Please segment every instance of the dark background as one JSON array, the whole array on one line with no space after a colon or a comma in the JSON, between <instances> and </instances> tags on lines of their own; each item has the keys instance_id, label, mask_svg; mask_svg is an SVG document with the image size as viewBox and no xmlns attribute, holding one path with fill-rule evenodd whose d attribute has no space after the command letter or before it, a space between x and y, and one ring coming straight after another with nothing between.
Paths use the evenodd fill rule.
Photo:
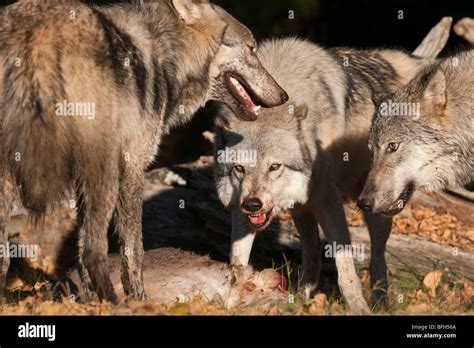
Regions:
<instances>
[{"instance_id":1,"label":"dark background","mask_svg":"<svg viewBox=\"0 0 474 348\"><path fill-rule=\"evenodd\" d=\"M274 36L296 35L308 38L323 46L348 46L364 48L383 47L391 47L412 50L417 46L432 27L444 16L452 16L455 22L464 17L474 17L474 0L453 1L445 0L385 0L381 1L371 0L361 0L357 1L341 0L263 0L250 1L218 0L214 2L221 5L252 30L258 39ZM447 46L448 50L461 45L466 46L465 42L453 33ZM288 19L288 13L292 9L296 15L294 20ZM404 19L398 19L398 10L402 10Z\"/></svg>"},{"instance_id":2,"label":"dark background","mask_svg":"<svg viewBox=\"0 0 474 348\"><path fill-rule=\"evenodd\" d=\"M316 0L214 0L213 2L220 5L252 30L257 39L261 39L274 36L295 35L308 38L324 46L347 46L367 48L384 46L410 50L414 49L430 29L444 16L452 16L455 22L464 17L474 17L474 0ZM467 43L453 34L447 46L448 50ZM89 3L104 4L120 2L103 0L83 0ZM11 0L0 1L1 6L16 2ZM398 19L398 10L403 10L404 19ZM294 12L294 19L290 20L288 16L290 10Z\"/></svg>"}]
</instances>

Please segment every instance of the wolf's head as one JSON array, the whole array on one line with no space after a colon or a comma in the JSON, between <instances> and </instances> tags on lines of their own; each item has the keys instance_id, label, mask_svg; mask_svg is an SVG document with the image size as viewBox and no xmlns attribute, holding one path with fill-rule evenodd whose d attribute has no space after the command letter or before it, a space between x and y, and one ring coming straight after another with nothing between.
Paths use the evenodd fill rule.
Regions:
<instances>
[{"instance_id":1,"label":"wolf's head","mask_svg":"<svg viewBox=\"0 0 474 348\"><path fill-rule=\"evenodd\" d=\"M263 111L256 122L243 122L234 118L230 110L226 109L222 110L216 122L215 175L218 195L225 206L239 207L246 217L251 228L257 231L262 231L269 225L274 215L299 203L305 203L308 198L308 193L311 174L311 168L303 139L299 137L300 123L308 111L305 105L295 106L287 105Z\"/></svg>"},{"instance_id":2,"label":"wolf's head","mask_svg":"<svg viewBox=\"0 0 474 348\"><path fill-rule=\"evenodd\" d=\"M403 88L381 103L374 117L369 137L369 148L372 152L372 168L369 174L363 191L358 202L359 207L363 210L393 215L401 211L416 189L423 188L430 190L437 189L445 184L446 176L453 164L455 149L452 144L448 141L443 127L446 102L446 81L445 74L439 66L435 65L423 71Z\"/></svg>"},{"instance_id":3,"label":"wolf's head","mask_svg":"<svg viewBox=\"0 0 474 348\"><path fill-rule=\"evenodd\" d=\"M189 54L198 57L205 50L211 51L212 58L210 63L211 93L210 98L224 103L239 117L246 120L255 120L260 107L271 107L283 104L288 100L288 95L276 82L262 66L256 54L256 42L251 32L243 25L221 8L210 3L206 0L171 0L173 7L189 33L193 33L196 42L189 43L196 47L193 49L189 48Z\"/></svg>"}]
</instances>

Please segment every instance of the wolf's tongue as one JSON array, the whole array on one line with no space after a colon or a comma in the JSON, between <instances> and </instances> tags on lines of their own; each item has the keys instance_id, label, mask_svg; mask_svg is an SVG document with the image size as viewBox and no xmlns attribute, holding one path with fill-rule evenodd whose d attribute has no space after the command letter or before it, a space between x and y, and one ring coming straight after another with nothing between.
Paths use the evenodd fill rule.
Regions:
<instances>
[{"instance_id":1,"label":"wolf's tongue","mask_svg":"<svg viewBox=\"0 0 474 348\"><path fill-rule=\"evenodd\" d=\"M252 224L256 225L260 225L264 223L266 218L265 214L263 213L260 214L255 216L249 215L248 216L249 219Z\"/></svg>"},{"instance_id":2,"label":"wolf's tongue","mask_svg":"<svg viewBox=\"0 0 474 348\"><path fill-rule=\"evenodd\" d=\"M230 81L233 86L234 91L239 94L247 110L248 110L252 113L257 114L257 113L260 108L260 106L255 105L255 104L252 99L243 86L238 80L232 77L230 77Z\"/></svg>"}]
</instances>

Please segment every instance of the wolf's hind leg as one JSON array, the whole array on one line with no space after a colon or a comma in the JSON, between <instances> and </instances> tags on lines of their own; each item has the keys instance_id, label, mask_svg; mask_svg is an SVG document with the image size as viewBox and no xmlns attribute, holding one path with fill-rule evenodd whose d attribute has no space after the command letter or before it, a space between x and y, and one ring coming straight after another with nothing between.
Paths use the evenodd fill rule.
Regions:
<instances>
[{"instance_id":1,"label":"wolf's hind leg","mask_svg":"<svg viewBox=\"0 0 474 348\"><path fill-rule=\"evenodd\" d=\"M11 203L12 198L9 192L9 186L7 182L7 178L5 175L1 175L0 178L0 247L7 251L8 235L7 227L10 219L12 201ZM8 269L9 269L10 261L9 255L5 253L2 258L0 255L0 303L2 302Z\"/></svg>"},{"instance_id":2,"label":"wolf's hind leg","mask_svg":"<svg viewBox=\"0 0 474 348\"><path fill-rule=\"evenodd\" d=\"M385 257L386 244L390 234L392 225L392 218L383 216L379 214L365 213L365 220L367 224L371 241L371 255L369 268L372 288L372 305L377 308L377 307L382 306L386 307L388 304L387 289L388 291L387 268Z\"/></svg>"},{"instance_id":3,"label":"wolf's hind leg","mask_svg":"<svg viewBox=\"0 0 474 348\"><path fill-rule=\"evenodd\" d=\"M232 266L246 266L248 265L253 243L255 238L256 232L249 227L245 220L244 216L239 209L236 208L231 211L232 221L231 244L230 258Z\"/></svg>"},{"instance_id":4,"label":"wolf's hind leg","mask_svg":"<svg viewBox=\"0 0 474 348\"><path fill-rule=\"evenodd\" d=\"M121 279L126 297L144 301L145 295L143 276L143 261L144 253L142 235L142 210L144 179L142 171L134 172L132 167L127 167L122 174L119 194L119 198L115 214L115 229L119 239L121 258Z\"/></svg>"},{"instance_id":5,"label":"wolf's hind leg","mask_svg":"<svg viewBox=\"0 0 474 348\"><path fill-rule=\"evenodd\" d=\"M79 269L84 287L90 286L97 294L100 300L107 300L117 304L118 301L109 275L108 262L108 244L107 231L117 202L118 190L118 177L96 174L91 178L87 178L83 184L83 188L78 193L78 200L79 256Z\"/></svg>"},{"instance_id":6,"label":"wolf's hind leg","mask_svg":"<svg viewBox=\"0 0 474 348\"><path fill-rule=\"evenodd\" d=\"M337 248L344 247L342 251L334 250L334 254L338 275L338 285L348 305L349 309L352 314L369 314L370 310L364 297L360 280L357 274L353 255L348 254L344 251L347 247L351 247L351 242L348 228L345 216L342 197L333 179L333 176L327 176L321 185L316 203L316 217L322 228L328 241L332 245L337 245Z\"/></svg>"},{"instance_id":7,"label":"wolf's hind leg","mask_svg":"<svg viewBox=\"0 0 474 348\"><path fill-rule=\"evenodd\" d=\"M321 256L322 247L318 229L318 224L313 212L306 210L305 211L299 210L293 212L293 219L296 227L300 235L302 243L302 293L305 299L309 299L313 296L318 284L321 268Z\"/></svg>"}]
</instances>

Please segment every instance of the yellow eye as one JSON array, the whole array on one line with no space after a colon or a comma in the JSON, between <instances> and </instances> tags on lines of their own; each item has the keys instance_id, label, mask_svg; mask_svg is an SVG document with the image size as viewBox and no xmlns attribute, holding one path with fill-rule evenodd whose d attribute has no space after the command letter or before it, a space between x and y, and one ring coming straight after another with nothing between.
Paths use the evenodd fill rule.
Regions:
<instances>
[{"instance_id":1,"label":"yellow eye","mask_svg":"<svg viewBox=\"0 0 474 348\"><path fill-rule=\"evenodd\" d=\"M244 167L240 165L235 165L234 168L237 172L244 173L245 171Z\"/></svg>"},{"instance_id":2,"label":"yellow eye","mask_svg":"<svg viewBox=\"0 0 474 348\"><path fill-rule=\"evenodd\" d=\"M395 142L391 142L389 143L387 148L389 152L393 152L397 151L399 147L399 143Z\"/></svg>"},{"instance_id":3,"label":"yellow eye","mask_svg":"<svg viewBox=\"0 0 474 348\"><path fill-rule=\"evenodd\" d=\"M272 164L269 169L271 171L276 171L281 168L282 164L279 164L275 163L277 164Z\"/></svg>"}]
</instances>

